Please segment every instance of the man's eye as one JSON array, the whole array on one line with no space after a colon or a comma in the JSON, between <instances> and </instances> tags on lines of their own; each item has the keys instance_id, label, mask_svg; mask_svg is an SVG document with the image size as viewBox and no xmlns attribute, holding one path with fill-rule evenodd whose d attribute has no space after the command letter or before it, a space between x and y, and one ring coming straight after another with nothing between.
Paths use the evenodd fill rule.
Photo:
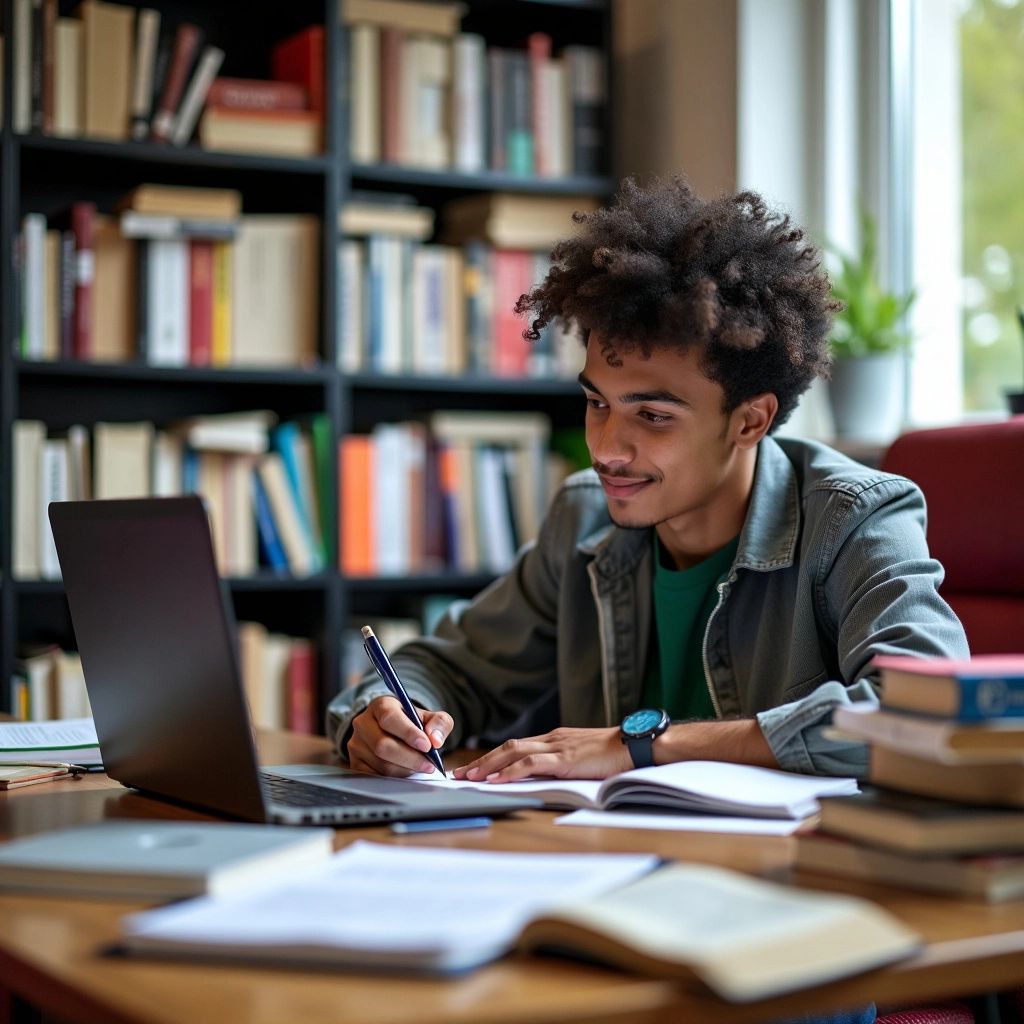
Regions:
<instances>
[{"instance_id":1,"label":"man's eye","mask_svg":"<svg viewBox=\"0 0 1024 1024\"><path fill-rule=\"evenodd\" d=\"M672 417L667 415L645 410L643 410L638 414L648 422L656 425L659 424L663 424L671 421Z\"/></svg>"},{"instance_id":2,"label":"man's eye","mask_svg":"<svg viewBox=\"0 0 1024 1024\"><path fill-rule=\"evenodd\" d=\"M602 409L606 407L604 402L601 400L593 397L585 396L585 401L587 406L592 409Z\"/></svg>"}]
</instances>

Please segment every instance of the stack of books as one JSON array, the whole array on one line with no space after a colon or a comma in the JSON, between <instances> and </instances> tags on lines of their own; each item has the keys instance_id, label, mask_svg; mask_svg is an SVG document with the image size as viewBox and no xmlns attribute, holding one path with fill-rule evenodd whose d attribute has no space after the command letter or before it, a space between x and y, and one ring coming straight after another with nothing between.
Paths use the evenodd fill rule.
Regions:
<instances>
[{"instance_id":1,"label":"stack of books","mask_svg":"<svg viewBox=\"0 0 1024 1024\"><path fill-rule=\"evenodd\" d=\"M869 786L856 796L822 799L819 829L798 839L797 867L997 902L1024 896L1024 656L979 656L965 660L880 657L875 662L881 673L881 707L845 706L837 709L833 723L841 732L870 744Z\"/></svg>"}]
</instances>

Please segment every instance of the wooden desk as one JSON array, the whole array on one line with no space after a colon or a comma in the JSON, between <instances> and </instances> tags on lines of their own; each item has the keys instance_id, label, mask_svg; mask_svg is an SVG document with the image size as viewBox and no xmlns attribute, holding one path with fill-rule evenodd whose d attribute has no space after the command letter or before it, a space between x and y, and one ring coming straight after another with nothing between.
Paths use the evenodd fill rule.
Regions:
<instances>
[{"instance_id":1,"label":"wooden desk","mask_svg":"<svg viewBox=\"0 0 1024 1024\"><path fill-rule=\"evenodd\" d=\"M869 1002L898 1003L1007 988L1024 982L1024 901L994 906L804 875L805 884L874 897L925 937L927 948L912 960L807 992L743 1007L674 985L553 958L508 957L453 981L326 971L266 969L122 959L105 952L116 937L119 917L144 905L133 901L96 901L0 894L0 989L65 1021L83 1024L280 1024L284 1022L351 1024L498 1024L558 1022L754 1022ZM672 858L718 863L761 873L785 872L793 847L790 839L552 826L553 813L536 811L498 822L487 831L396 837L383 827L338 830L338 847L360 837L382 842L511 850L560 850L653 851ZM107 817L203 818L127 791L101 776L34 786L0 796L0 836L7 838ZM328 755L325 740L277 734L260 738L264 762L324 760Z\"/></svg>"}]
</instances>

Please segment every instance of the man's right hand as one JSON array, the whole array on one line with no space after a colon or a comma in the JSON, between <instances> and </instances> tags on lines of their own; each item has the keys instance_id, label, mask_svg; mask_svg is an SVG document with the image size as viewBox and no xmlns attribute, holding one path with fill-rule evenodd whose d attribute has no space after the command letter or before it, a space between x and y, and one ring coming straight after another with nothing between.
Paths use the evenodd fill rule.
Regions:
<instances>
[{"instance_id":1,"label":"man's right hand","mask_svg":"<svg viewBox=\"0 0 1024 1024\"><path fill-rule=\"evenodd\" d=\"M419 710L426 732L421 731L406 717L398 700L386 695L375 698L352 722L352 733L346 746L350 765L355 770L389 776L407 776L415 772L428 773L438 771L424 753L432 747L440 749L455 724L447 712Z\"/></svg>"}]
</instances>

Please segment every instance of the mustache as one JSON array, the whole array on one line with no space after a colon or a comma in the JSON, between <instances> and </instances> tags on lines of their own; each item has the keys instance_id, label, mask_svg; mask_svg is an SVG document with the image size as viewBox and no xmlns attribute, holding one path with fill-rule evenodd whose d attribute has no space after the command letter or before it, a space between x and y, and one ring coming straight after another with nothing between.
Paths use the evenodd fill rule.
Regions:
<instances>
[{"instance_id":1,"label":"mustache","mask_svg":"<svg viewBox=\"0 0 1024 1024\"><path fill-rule=\"evenodd\" d=\"M643 481L650 481L656 478L646 474L632 474L626 471L618 470L614 470L599 462L592 460L593 468L602 476L609 479L613 479Z\"/></svg>"}]
</instances>

